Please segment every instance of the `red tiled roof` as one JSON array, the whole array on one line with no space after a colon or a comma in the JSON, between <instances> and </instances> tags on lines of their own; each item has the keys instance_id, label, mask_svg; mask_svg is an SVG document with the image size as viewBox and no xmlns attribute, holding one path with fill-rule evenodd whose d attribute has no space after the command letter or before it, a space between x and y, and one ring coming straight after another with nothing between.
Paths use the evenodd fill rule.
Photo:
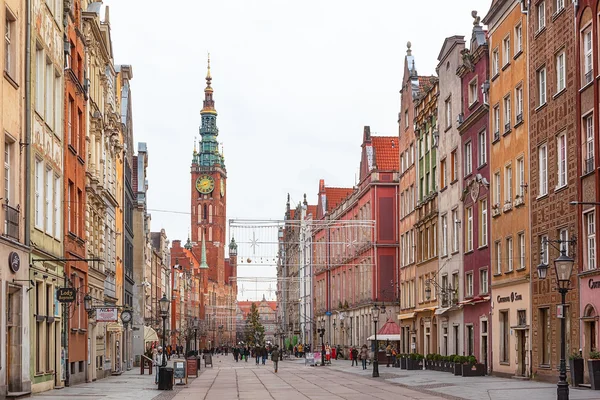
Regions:
<instances>
[{"instance_id":1,"label":"red tiled roof","mask_svg":"<svg viewBox=\"0 0 600 400\"><path fill-rule=\"evenodd\" d=\"M372 144L375 150L375 163L378 170L383 171L399 171L399 160L398 141L398 137L392 136L372 136Z\"/></svg>"},{"instance_id":2,"label":"red tiled roof","mask_svg":"<svg viewBox=\"0 0 600 400\"><path fill-rule=\"evenodd\" d=\"M312 214L312 216L315 220L317 217L317 205L308 205L306 214L307 216L311 214Z\"/></svg>"},{"instance_id":3,"label":"red tiled roof","mask_svg":"<svg viewBox=\"0 0 600 400\"><path fill-rule=\"evenodd\" d=\"M199 263L195 256L191 251L186 248L183 248L183 251L186 256L187 256L191 263L191 267L193 268L197 268L199 267Z\"/></svg>"},{"instance_id":4,"label":"red tiled roof","mask_svg":"<svg viewBox=\"0 0 600 400\"><path fill-rule=\"evenodd\" d=\"M351 188L345 188L325 187L325 191L327 202L327 210L328 212L332 210L338 206L342 201L352 193L353 189Z\"/></svg>"},{"instance_id":5,"label":"red tiled roof","mask_svg":"<svg viewBox=\"0 0 600 400\"><path fill-rule=\"evenodd\" d=\"M400 334L400 328L392 319L388 319L378 332L377 334L382 335L393 335Z\"/></svg>"}]
</instances>

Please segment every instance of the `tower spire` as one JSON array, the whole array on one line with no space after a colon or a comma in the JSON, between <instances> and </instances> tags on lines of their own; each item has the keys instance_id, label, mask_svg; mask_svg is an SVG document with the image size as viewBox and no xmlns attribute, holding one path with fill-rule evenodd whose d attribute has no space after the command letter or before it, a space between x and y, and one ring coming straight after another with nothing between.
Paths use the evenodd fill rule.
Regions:
<instances>
[{"instance_id":1,"label":"tower spire","mask_svg":"<svg viewBox=\"0 0 600 400\"><path fill-rule=\"evenodd\" d=\"M210 68L210 52L208 55L206 80L205 97L203 105L203 109L201 110L201 114L205 114L208 113L212 114L216 114L216 111L214 107L213 93L213 89L211 86L212 78Z\"/></svg>"},{"instance_id":2,"label":"tower spire","mask_svg":"<svg viewBox=\"0 0 600 400\"><path fill-rule=\"evenodd\" d=\"M202 245L201 252L201 260L199 268L202 269L208 269L209 267L207 263L206 250L204 231L202 234L202 242L201 247Z\"/></svg>"}]
</instances>

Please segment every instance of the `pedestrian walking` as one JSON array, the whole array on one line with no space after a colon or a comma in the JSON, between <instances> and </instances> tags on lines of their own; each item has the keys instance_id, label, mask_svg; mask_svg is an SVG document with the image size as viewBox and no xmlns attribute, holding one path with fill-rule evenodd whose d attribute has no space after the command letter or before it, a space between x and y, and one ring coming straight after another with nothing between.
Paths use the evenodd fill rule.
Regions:
<instances>
[{"instance_id":1,"label":"pedestrian walking","mask_svg":"<svg viewBox=\"0 0 600 400\"><path fill-rule=\"evenodd\" d=\"M351 366L358 366L358 349L353 347L351 350L351 354L352 364Z\"/></svg>"},{"instance_id":2,"label":"pedestrian walking","mask_svg":"<svg viewBox=\"0 0 600 400\"><path fill-rule=\"evenodd\" d=\"M390 367L390 363L392 362L392 345L390 344L388 344L386 348L386 354L387 362L386 367Z\"/></svg>"},{"instance_id":3,"label":"pedestrian walking","mask_svg":"<svg viewBox=\"0 0 600 400\"><path fill-rule=\"evenodd\" d=\"M158 346L156 353L154 355L154 364L156 367L155 380L155 384L158 384L159 372L159 367L164 366L166 365L166 361L167 361L164 353L163 352L162 346Z\"/></svg>"},{"instance_id":4,"label":"pedestrian walking","mask_svg":"<svg viewBox=\"0 0 600 400\"><path fill-rule=\"evenodd\" d=\"M360 352L360 358L362 362L363 371L364 370L368 369L367 368L366 366L368 357L368 349L366 344L363 344L363 345Z\"/></svg>"},{"instance_id":5,"label":"pedestrian walking","mask_svg":"<svg viewBox=\"0 0 600 400\"><path fill-rule=\"evenodd\" d=\"M255 349L254 350L255 359L256 365L259 365L259 363L261 356L261 348L257 345Z\"/></svg>"},{"instance_id":6,"label":"pedestrian walking","mask_svg":"<svg viewBox=\"0 0 600 400\"><path fill-rule=\"evenodd\" d=\"M279 353L278 348L276 345L275 347L271 354L271 359L274 365L274 372L277 373L278 371Z\"/></svg>"},{"instance_id":7,"label":"pedestrian walking","mask_svg":"<svg viewBox=\"0 0 600 400\"><path fill-rule=\"evenodd\" d=\"M265 365L267 357L268 357L268 353L266 347L263 346L261 349L262 363L262 365Z\"/></svg>"}]
</instances>

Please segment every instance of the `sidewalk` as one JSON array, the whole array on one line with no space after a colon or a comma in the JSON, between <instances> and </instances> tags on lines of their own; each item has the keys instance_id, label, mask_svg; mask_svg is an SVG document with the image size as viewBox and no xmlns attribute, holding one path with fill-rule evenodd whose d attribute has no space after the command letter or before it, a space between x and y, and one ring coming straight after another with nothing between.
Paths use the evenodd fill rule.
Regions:
<instances>
[{"instance_id":1,"label":"sidewalk","mask_svg":"<svg viewBox=\"0 0 600 400\"><path fill-rule=\"evenodd\" d=\"M122 400L170 400L186 386L175 385L172 391L159 391L155 383L155 370L153 367L153 375L148 375L147 369L144 375L140 375L140 367L136 367L129 371L126 371L117 376L111 376L92 382L78 384L60 389L56 389L32 395L32 397L42 400L65 400L65 398L84 399ZM173 366L174 357L168 363L169 368Z\"/></svg>"},{"instance_id":2,"label":"sidewalk","mask_svg":"<svg viewBox=\"0 0 600 400\"><path fill-rule=\"evenodd\" d=\"M380 378L371 379L383 379L391 383L425 393L451 397L459 399L478 400L484 399L495 400L512 400L516 399L539 400L547 400L556 398L556 383L551 383L489 376L481 377L468 377L456 376L451 373L427 370L405 370L398 368L388 367L384 364L379 364ZM352 367L350 360L333 360L331 366L325 367L362 376L372 376L372 365L366 370L362 370L362 366ZM600 400L600 392L582 388L575 388L569 387L569 396L570 400Z\"/></svg>"}]
</instances>

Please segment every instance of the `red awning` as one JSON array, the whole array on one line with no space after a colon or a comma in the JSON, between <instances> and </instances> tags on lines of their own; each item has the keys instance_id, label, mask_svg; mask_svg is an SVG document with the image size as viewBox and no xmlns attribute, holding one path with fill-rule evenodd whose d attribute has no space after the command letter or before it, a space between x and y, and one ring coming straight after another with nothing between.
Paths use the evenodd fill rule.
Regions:
<instances>
[{"instance_id":1,"label":"red awning","mask_svg":"<svg viewBox=\"0 0 600 400\"><path fill-rule=\"evenodd\" d=\"M379 335L393 335L400 334L400 328L390 317L385 323L379 330L377 333Z\"/></svg>"}]
</instances>

